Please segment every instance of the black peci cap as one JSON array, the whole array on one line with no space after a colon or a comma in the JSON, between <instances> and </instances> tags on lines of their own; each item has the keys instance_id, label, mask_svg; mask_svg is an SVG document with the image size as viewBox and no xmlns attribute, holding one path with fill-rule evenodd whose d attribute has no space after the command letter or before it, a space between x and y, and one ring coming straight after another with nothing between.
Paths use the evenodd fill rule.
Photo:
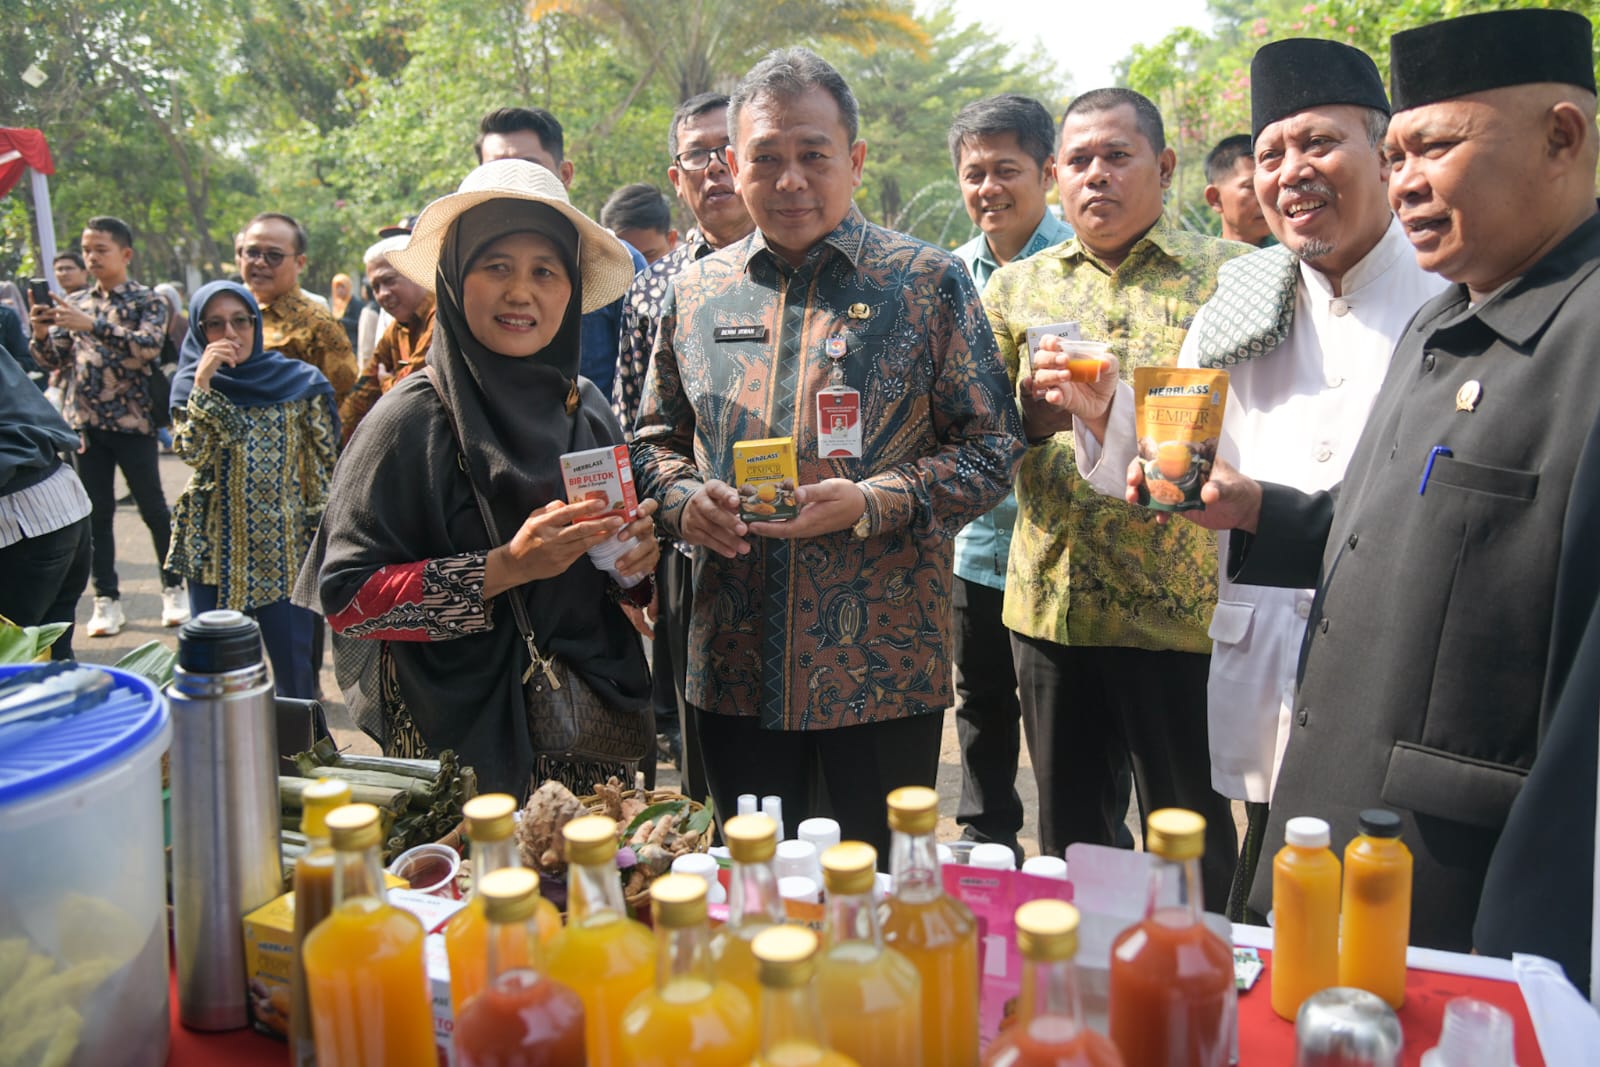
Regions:
<instances>
[{"instance_id":1,"label":"black peci cap","mask_svg":"<svg viewBox=\"0 0 1600 1067\"><path fill-rule=\"evenodd\" d=\"M1391 39L1391 77L1395 112L1491 89L1538 83L1566 83L1595 92L1590 20L1575 12L1552 9L1521 9L1474 14L1438 22L1395 34Z\"/></svg>"},{"instance_id":2,"label":"black peci cap","mask_svg":"<svg viewBox=\"0 0 1600 1067\"><path fill-rule=\"evenodd\" d=\"M1389 113L1390 108L1382 79L1374 61L1363 51L1337 41L1309 38L1291 38L1269 43L1258 50L1251 61L1252 138L1274 122L1307 108L1337 105L1356 105Z\"/></svg>"},{"instance_id":3,"label":"black peci cap","mask_svg":"<svg viewBox=\"0 0 1600 1067\"><path fill-rule=\"evenodd\" d=\"M253 667L263 662L263 652L259 627L255 620L237 611L214 610L199 614L183 625L179 633L178 666L188 672L198 674L218 674Z\"/></svg>"},{"instance_id":4,"label":"black peci cap","mask_svg":"<svg viewBox=\"0 0 1600 1067\"><path fill-rule=\"evenodd\" d=\"M1369 836L1384 838L1398 838L1402 831L1402 821L1396 813L1382 809L1368 809L1360 812L1358 821L1361 832Z\"/></svg>"}]
</instances>

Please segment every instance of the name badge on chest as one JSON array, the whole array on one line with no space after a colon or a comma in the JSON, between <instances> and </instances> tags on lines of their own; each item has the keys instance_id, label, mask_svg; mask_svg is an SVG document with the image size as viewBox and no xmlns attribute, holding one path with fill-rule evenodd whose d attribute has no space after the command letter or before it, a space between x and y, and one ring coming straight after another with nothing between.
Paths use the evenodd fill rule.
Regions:
<instances>
[{"instance_id":1,"label":"name badge on chest","mask_svg":"<svg viewBox=\"0 0 1600 1067\"><path fill-rule=\"evenodd\" d=\"M763 341L767 338L767 329L765 325L759 324L745 325L721 326L714 327L713 334L714 341L718 343L730 342Z\"/></svg>"}]
</instances>

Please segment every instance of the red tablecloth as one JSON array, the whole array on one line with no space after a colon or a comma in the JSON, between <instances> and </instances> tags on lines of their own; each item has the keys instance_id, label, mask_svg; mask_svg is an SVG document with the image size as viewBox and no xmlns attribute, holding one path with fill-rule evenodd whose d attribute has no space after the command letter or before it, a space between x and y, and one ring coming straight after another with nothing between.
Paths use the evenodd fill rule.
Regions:
<instances>
[{"instance_id":1,"label":"red tablecloth","mask_svg":"<svg viewBox=\"0 0 1600 1067\"><path fill-rule=\"evenodd\" d=\"M1526 1007L1516 983L1426 971L1412 970L1407 977L1407 1000L1399 1014L1405 1036L1404 1065L1415 1067L1424 1051L1436 1044L1446 1002L1459 996L1469 996L1492 1003L1511 1013L1516 1026L1516 1055L1518 1067L1544 1067ZM177 997L175 979L172 994L173 1017L169 1067L200 1067L205 1064L239 1067L283 1067L288 1057L286 1044L246 1030L204 1035L179 1026L176 1015ZM1256 985L1239 999L1240 1067L1281 1067L1294 1062L1294 1025L1277 1017L1270 1005L1270 951L1260 951L1266 968Z\"/></svg>"}]
</instances>

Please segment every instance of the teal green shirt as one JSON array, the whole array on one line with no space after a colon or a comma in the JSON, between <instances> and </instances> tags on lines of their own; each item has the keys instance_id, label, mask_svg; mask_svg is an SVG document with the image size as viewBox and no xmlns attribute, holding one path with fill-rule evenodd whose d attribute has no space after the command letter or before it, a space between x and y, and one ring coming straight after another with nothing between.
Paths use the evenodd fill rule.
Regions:
<instances>
[{"instance_id":1,"label":"teal green shirt","mask_svg":"<svg viewBox=\"0 0 1600 1067\"><path fill-rule=\"evenodd\" d=\"M954 572L958 577L997 590L1004 590L1012 533L1017 511L1016 494L1010 493L998 506L962 529L955 540ZM991 274L1001 266L995 259L982 232L952 253L967 267L981 292ZM1016 258L1020 260L1074 237L1073 229L1046 210L1043 218Z\"/></svg>"}]
</instances>

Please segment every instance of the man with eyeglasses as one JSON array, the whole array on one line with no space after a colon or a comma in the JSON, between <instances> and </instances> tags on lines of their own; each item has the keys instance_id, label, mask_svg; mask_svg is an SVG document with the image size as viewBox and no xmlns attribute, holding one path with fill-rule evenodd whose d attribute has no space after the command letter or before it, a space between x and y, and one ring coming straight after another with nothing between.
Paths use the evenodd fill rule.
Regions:
<instances>
[{"instance_id":1,"label":"man with eyeglasses","mask_svg":"<svg viewBox=\"0 0 1600 1067\"><path fill-rule=\"evenodd\" d=\"M667 143L669 154L668 179L696 223L675 248L638 275L624 302L621 352L612 397L614 411L630 436L670 282L685 266L749 235L755 224L736 191L729 167L728 96L718 93L702 93L678 105L668 129ZM658 737L669 756L680 759L689 796L706 796L695 730L684 699L688 617L691 600L692 564L687 545L676 551L662 551L656 578L659 614L652 651Z\"/></svg>"},{"instance_id":2,"label":"man with eyeglasses","mask_svg":"<svg viewBox=\"0 0 1600 1067\"><path fill-rule=\"evenodd\" d=\"M307 235L303 227L291 216L267 211L251 219L236 244L238 273L261 307L264 346L317 367L327 377L340 401L353 389L358 375L358 366L346 332L329 310L310 301L299 287L299 277L306 264Z\"/></svg>"}]
</instances>

